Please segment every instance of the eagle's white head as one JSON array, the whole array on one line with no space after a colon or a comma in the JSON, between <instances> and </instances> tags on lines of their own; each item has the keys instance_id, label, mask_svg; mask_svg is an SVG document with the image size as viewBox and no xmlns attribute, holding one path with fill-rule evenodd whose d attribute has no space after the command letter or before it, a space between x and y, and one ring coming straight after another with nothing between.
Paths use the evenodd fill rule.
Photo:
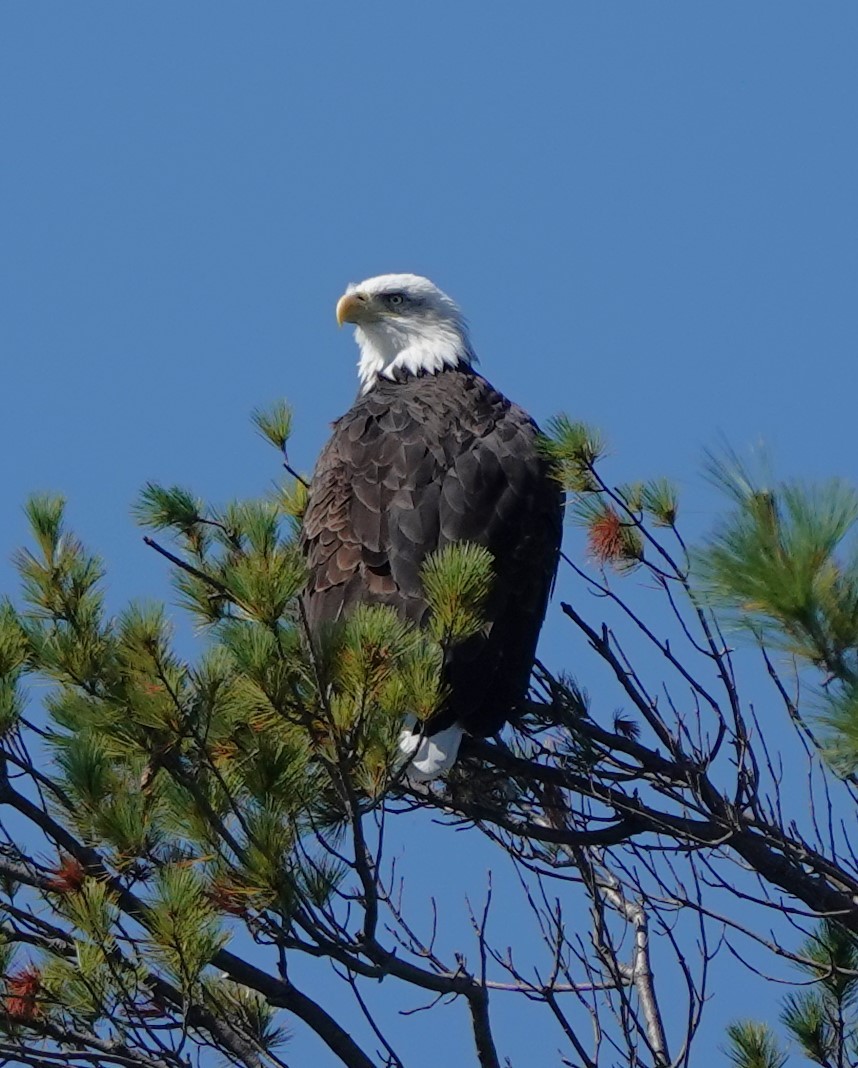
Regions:
<instances>
[{"instance_id":1,"label":"eagle's white head","mask_svg":"<svg viewBox=\"0 0 858 1068\"><path fill-rule=\"evenodd\" d=\"M337 304L336 313L338 323L350 322L356 325L355 336L361 352L358 368L363 393L369 390L380 376L393 379L400 369L412 374L425 373L434 374L448 367L472 363L475 358L469 339L465 321L456 303L427 278L411 274L387 274L350 285Z\"/></svg>"}]
</instances>

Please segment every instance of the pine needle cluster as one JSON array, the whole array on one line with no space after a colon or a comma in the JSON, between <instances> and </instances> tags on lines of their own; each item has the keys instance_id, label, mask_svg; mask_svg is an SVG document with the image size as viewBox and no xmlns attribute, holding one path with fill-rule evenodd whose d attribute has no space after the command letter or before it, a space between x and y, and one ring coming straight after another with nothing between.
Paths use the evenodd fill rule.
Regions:
<instances>
[{"instance_id":1,"label":"pine needle cluster","mask_svg":"<svg viewBox=\"0 0 858 1068\"><path fill-rule=\"evenodd\" d=\"M822 1066L855 1064L858 1053L858 945L854 936L835 921L826 919L798 950L799 966L812 985L789 994L783 999L780 1019L798 1050L807 1061ZM737 1068L782 1068L789 1056L770 1027L753 1021L737 1021L728 1028L728 1055Z\"/></svg>"},{"instance_id":2,"label":"pine needle cluster","mask_svg":"<svg viewBox=\"0 0 858 1068\"><path fill-rule=\"evenodd\" d=\"M607 444L596 429L561 414L548 421L547 431L540 439L541 453L547 458L568 496L568 509L573 520L586 529L589 555L599 565L606 565L623 572L632 570L645 560L644 530L646 521L657 527L675 528L678 511L678 497L674 486L664 478L616 487L608 486L600 473L600 462L607 453Z\"/></svg>"},{"instance_id":3,"label":"pine needle cluster","mask_svg":"<svg viewBox=\"0 0 858 1068\"><path fill-rule=\"evenodd\" d=\"M809 487L795 482L760 481L734 456L710 461L710 476L732 501L731 511L695 559L698 577L711 602L729 610L740 624L751 629L761 642L782 646L791 656L822 671L825 685L820 697L823 719L829 728L831 761L846 773L858 766L858 495L853 488L835 480Z\"/></svg>"},{"instance_id":4,"label":"pine needle cluster","mask_svg":"<svg viewBox=\"0 0 858 1068\"><path fill-rule=\"evenodd\" d=\"M133 603L114 618L105 611L100 561L67 529L63 499L42 495L26 505L33 543L17 555L22 603L0 603L0 734L13 750L28 709L27 681L39 684L47 719L42 735L52 821L70 831L69 846L45 870L40 882L63 926L60 940L43 940L35 950L4 944L5 1012L9 1027L88 1029L120 1038L132 1029L129 1012L182 1028L183 1005L204 1006L260 1051L273 1050L283 1038L267 1001L230 982L218 981L212 964L239 928L261 939L272 922L289 925L304 906L326 908L352 862L338 852L342 828L396 785L400 759L397 740L406 716L429 717L444 698L441 673L445 649L479 631L492 576L490 555L474 546L454 546L427 560L423 571L432 620L425 630L403 623L390 608L367 606L312 640L305 627L300 597L305 575L293 514L282 502L299 494L297 478L278 498L211 508L186 489L148 484L141 493L135 516L156 535L146 541L171 562L173 584L204 639L204 650L192 660L179 653L169 611L159 604ZM279 450L284 450L290 422L285 408L255 421Z\"/></svg>"}]
</instances>

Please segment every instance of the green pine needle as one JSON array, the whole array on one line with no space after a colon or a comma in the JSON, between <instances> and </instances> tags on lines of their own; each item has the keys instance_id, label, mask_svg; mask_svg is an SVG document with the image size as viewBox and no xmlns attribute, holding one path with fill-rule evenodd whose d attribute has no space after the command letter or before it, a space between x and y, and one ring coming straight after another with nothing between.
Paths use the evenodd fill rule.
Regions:
<instances>
[{"instance_id":1,"label":"green pine needle","mask_svg":"<svg viewBox=\"0 0 858 1068\"><path fill-rule=\"evenodd\" d=\"M116 782L107 748L103 739L88 732L81 733L67 737L56 758L62 773L62 783L65 789L82 807L91 812L98 810L111 793Z\"/></svg>"},{"instance_id":2,"label":"green pine needle","mask_svg":"<svg viewBox=\"0 0 858 1068\"><path fill-rule=\"evenodd\" d=\"M431 611L430 631L437 641L443 644L460 642L479 633L486 624L485 613L494 578L492 554L482 546L464 542L445 547L427 556L421 569L421 577L425 595Z\"/></svg>"},{"instance_id":3,"label":"green pine needle","mask_svg":"<svg viewBox=\"0 0 858 1068\"><path fill-rule=\"evenodd\" d=\"M605 445L599 431L581 422L571 420L567 415L561 413L548 421L547 430L540 438L540 447L543 454L553 465L562 484L570 493L587 492L596 488L593 470L596 464L605 454Z\"/></svg>"},{"instance_id":4,"label":"green pine needle","mask_svg":"<svg viewBox=\"0 0 858 1068\"><path fill-rule=\"evenodd\" d=\"M270 1053L285 1044L291 1037L290 1029L275 1024L277 1010L270 1005L264 996L249 988L223 978L212 979L205 976L203 984L207 1001L217 1008L218 1014L231 1023L238 1031L251 1035L261 1048Z\"/></svg>"},{"instance_id":5,"label":"green pine needle","mask_svg":"<svg viewBox=\"0 0 858 1068\"><path fill-rule=\"evenodd\" d=\"M119 868L132 867L137 858L150 855L157 844L159 835L152 828L151 813L146 796L140 792L139 781L133 784L126 782L119 787L116 795L104 803L94 815L93 824L98 834L112 846L116 854L115 862Z\"/></svg>"},{"instance_id":6,"label":"green pine needle","mask_svg":"<svg viewBox=\"0 0 858 1068\"><path fill-rule=\"evenodd\" d=\"M858 493L837 480L814 488L785 483L769 489L758 489L743 476L734 478L728 490L738 504L696 557L697 571L710 597L733 610L741 621L782 631L794 652L835 669L839 658L858 645L858 561L851 546L858 516Z\"/></svg>"},{"instance_id":7,"label":"green pine needle","mask_svg":"<svg viewBox=\"0 0 858 1068\"><path fill-rule=\"evenodd\" d=\"M28 655L27 635L17 614L11 603L6 600L0 600L0 676L16 676L26 663Z\"/></svg>"},{"instance_id":8,"label":"green pine needle","mask_svg":"<svg viewBox=\"0 0 858 1068\"><path fill-rule=\"evenodd\" d=\"M800 955L816 963L811 965L800 961L797 966L808 972L818 975L821 987L837 1002L850 1002L858 993L858 942L853 934L841 925L831 920L823 920L813 935L801 946Z\"/></svg>"},{"instance_id":9,"label":"green pine needle","mask_svg":"<svg viewBox=\"0 0 858 1068\"><path fill-rule=\"evenodd\" d=\"M731 1063L738 1068L783 1068L789 1058L770 1028L754 1021L737 1021L727 1026L727 1033L730 1044L726 1051Z\"/></svg>"},{"instance_id":10,"label":"green pine needle","mask_svg":"<svg viewBox=\"0 0 858 1068\"><path fill-rule=\"evenodd\" d=\"M113 928L119 914L112 892L99 880L87 877L83 882L79 890L58 897L58 904L63 913L84 933L94 942L105 948L112 946L114 939Z\"/></svg>"},{"instance_id":11,"label":"green pine needle","mask_svg":"<svg viewBox=\"0 0 858 1068\"><path fill-rule=\"evenodd\" d=\"M629 511L637 515L643 512L644 504L644 484L640 482L634 482L621 485L616 487L616 493L622 500Z\"/></svg>"},{"instance_id":12,"label":"green pine needle","mask_svg":"<svg viewBox=\"0 0 858 1068\"><path fill-rule=\"evenodd\" d=\"M65 500L62 496L49 494L33 495L25 504L24 510L34 537L46 560L52 560L64 531L63 523L65 508Z\"/></svg>"},{"instance_id":13,"label":"green pine needle","mask_svg":"<svg viewBox=\"0 0 858 1068\"><path fill-rule=\"evenodd\" d=\"M147 922L154 954L177 979L186 992L198 982L202 971L228 939L228 935L222 930L216 913L200 877L189 866L169 865L158 872L155 890L147 911Z\"/></svg>"},{"instance_id":14,"label":"green pine needle","mask_svg":"<svg viewBox=\"0 0 858 1068\"><path fill-rule=\"evenodd\" d=\"M675 525L678 512L678 498L676 489L669 480L663 478L644 483L641 488L641 498L643 507L652 517L657 526L671 527Z\"/></svg>"},{"instance_id":15,"label":"green pine needle","mask_svg":"<svg viewBox=\"0 0 858 1068\"><path fill-rule=\"evenodd\" d=\"M0 601L0 738L16 727L24 708L24 701L19 684L29 657L29 645L26 632L11 604L6 601Z\"/></svg>"},{"instance_id":16,"label":"green pine needle","mask_svg":"<svg viewBox=\"0 0 858 1068\"><path fill-rule=\"evenodd\" d=\"M309 490L306 482L295 479L290 482L276 488L273 498L279 510L294 523L294 532L297 533L302 518L305 512L309 498Z\"/></svg>"},{"instance_id":17,"label":"green pine needle","mask_svg":"<svg viewBox=\"0 0 858 1068\"><path fill-rule=\"evenodd\" d=\"M242 877L248 888L258 891L269 901L275 901L288 910L292 906L295 894L290 866L290 860L295 841L294 829L272 802L251 810L245 814L244 823L247 828L247 842L243 852Z\"/></svg>"},{"instance_id":18,"label":"green pine needle","mask_svg":"<svg viewBox=\"0 0 858 1068\"><path fill-rule=\"evenodd\" d=\"M25 703L17 682L14 678L2 677L0 681L0 739L16 728L24 711Z\"/></svg>"},{"instance_id":19,"label":"green pine needle","mask_svg":"<svg viewBox=\"0 0 858 1068\"><path fill-rule=\"evenodd\" d=\"M199 524L204 512L204 504L187 490L179 486L163 487L153 482L147 482L141 491L138 500L131 511L140 525L157 530L172 529L184 534L194 531Z\"/></svg>"},{"instance_id":20,"label":"green pine needle","mask_svg":"<svg viewBox=\"0 0 858 1068\"><path fill-rule=\"evenodd\" d=\"M242 556L221 570L222 581L241 607L254 618L273 626L279 622L302 589L305 582L305 566L295 549L289 548L264 555Z\"/></svg>"},{"instance_id":21,"label":"green pine needle","mask_svg":"<svg viewBox=\"0 0 858 1068\"><path fill-rule=\"evenodd\" d=\"M283 399L274 403L268 408L257 408L252 411L251 418L261 435L282 453L285 453L287 444L291 434L293 423L293 413L291 408Z\"/></svg>"},{"instance_id":22,"label":"green pine needle","mask_svg":"<svg viewBox=\"0 0 858 1068\"><path fill-rule=\"evenodd\" d=\"M796 1040L808 1058L819 1064L827 1064L835 1046L836 1039L831 1030L822 1000L814 991L787 995L784 1001L780 1019Z\"/></svg>"}]
</instances>

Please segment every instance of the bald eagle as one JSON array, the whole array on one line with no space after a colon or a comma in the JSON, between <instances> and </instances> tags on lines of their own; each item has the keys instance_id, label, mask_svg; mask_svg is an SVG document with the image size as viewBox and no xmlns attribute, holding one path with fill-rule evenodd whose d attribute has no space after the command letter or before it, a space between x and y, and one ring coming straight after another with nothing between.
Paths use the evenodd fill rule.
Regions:
<instances>
[{"instance_id":1,"label":"bald eagle","mask_svg":"<svg viewBox=\"0 0 858 1068\"><path fill-rule=\"evenodd\" d=\"M406 726L399 744L410 761L408 776L418 780L435 778L453 765L463 733L484 737L497 732L515 713L527 691L538 636L558 562L562 521L562 492L538 449L536 423L474 370L475 357L462 314L454 301L425 277L393 273L350 285L336 306L337 323L353 323L359 350L360 391L352 408L333 425L333 434L320 455L311 481L301 540L309 575L303 601L311 635L365 603L393 606L400 616L420 626L428 615L419 572L427 554L455 542L474 542L491 551L495 575L484 633L449 650L442 666L447 700L426 723Z\"/></svg>"}]
</instances>

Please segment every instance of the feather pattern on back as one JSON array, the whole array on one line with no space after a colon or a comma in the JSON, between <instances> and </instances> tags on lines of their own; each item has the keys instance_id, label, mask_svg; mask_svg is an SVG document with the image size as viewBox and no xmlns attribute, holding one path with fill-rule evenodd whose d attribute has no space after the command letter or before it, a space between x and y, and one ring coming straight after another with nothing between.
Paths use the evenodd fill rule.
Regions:
<instances>
[{"instance_id":1,"label":"feather pattern on back","mask_svg":"<svg viewBox=\"0 0 858 1068\"><path fill-rule=\"evenodd\" d=\"M482 737L498 731L525 696L539 632L558 561L562 520L562 493L537 448L537 427L525 412L504 397L466 364L429 374L379 378L334 425L333 434L317 462L303 525L302 544L310 573L304 603L311 632L346 615L359 603L391 604L405 618L422 625L428 612L420 581L420 568L427 554L456 541L476 542L492 552L496 576L489 603L487 632L452 649L444 665L445 681L450 697L429 723L429 732L443 730L457 720L469 732Z\"/></svg>"}]
</instances>

